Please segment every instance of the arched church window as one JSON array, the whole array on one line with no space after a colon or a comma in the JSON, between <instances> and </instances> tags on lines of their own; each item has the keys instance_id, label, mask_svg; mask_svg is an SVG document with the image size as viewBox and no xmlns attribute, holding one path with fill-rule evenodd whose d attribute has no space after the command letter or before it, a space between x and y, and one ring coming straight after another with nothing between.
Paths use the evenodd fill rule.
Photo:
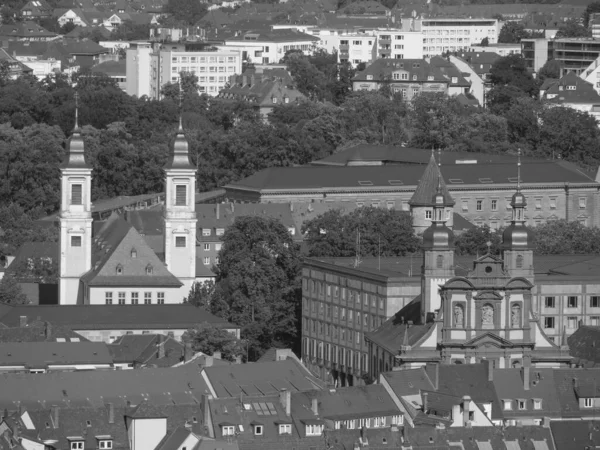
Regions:
<instances>
[{"instance_id":1,"label":"arched church window","mask_svg":"<svg viewBox=\"0 0 600 450\"><path fill-rule=\"evenodd\" d=\"M464 309L463 305L456 303L458 304L455 304L453 309L454 327L459 328L463 328L464 326Z\"/></svg>"},{"instance_id":2,"label":"arched church window","mask_svg":"<svg viewBox=\"0 0 600 450\"><path fill-rule=\"evenodd\" d=\"M436 262L436 267L440 269L443 268L444 259L443 255L437 255Z\"/></svg>"},{"instance_id":3,"label":"arched church window","mask_svg":"<svg viewBox=\"0 0 600 450\"><path fill-rule=\"evenodd\" d=\"M120 264L118 264L116 268L116 271L117 275L122 275L123 273L123 266Z\"/></svg>"},{"instance_id":4,"label":"arched church window","mask_svg":"<svg viewBox=\"0 0 600 450\"><path fill-rule=\"evenodd\" d=\"M517 255L516 262L516 268L523 268L523 256L521 255Z\"/></svg>"},{"instance_id":5,"label":"arched church window","mask_svg":"<svg viewBox=\"0 0 600 450\"><path fill-rule=\"evenodd\" d=\"M521 305L517 303L514 303L511 308L511 327L513 328L517 328L521 327Z\"/></svg>"}]
</instances>

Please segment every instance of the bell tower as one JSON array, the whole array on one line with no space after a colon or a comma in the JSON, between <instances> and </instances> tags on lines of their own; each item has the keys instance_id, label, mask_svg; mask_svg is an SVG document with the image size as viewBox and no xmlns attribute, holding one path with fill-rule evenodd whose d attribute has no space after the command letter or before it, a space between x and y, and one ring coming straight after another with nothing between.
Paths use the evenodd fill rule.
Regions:
<instances>
[{"instance_id":1,"label":"bell tower","mask_svg":"<svg viewBox=\"0 0 600 450\"><path fill-rule=\"evenodd\" d=\"M429 313L433 314L441 308L441 297L439 291L439 286L444 284L455 275L454 268L454 234L446 225L446 207L451 199L446 198L442 190L441 178L438 178L438 186L435 194L432 198L433 210L432 225L423 232L423 259L421 291L421 317L422 323L427 323Z\"/></svg>"},{"instance_id":2,"label":"bell tower","mask_svg":"<svg viewBox=\"0 0 600 450\"><path fill-rule=\"evenodd\" d=\"M60 305L69 304L81 304L83 300L83 290L79 278L91 269L92 220L91 211L91 188L92 168L86 161L84 151L84 144L78 124L78 94L75 92L75 125L71 136L67 143L67 155L60 167L61 175L61 204L59 216L60 228L59 288L59 301Z\"/></svg>"},{"instance_id":3,"label":"bell tower","mask_svg":"<svg viewBox=\"0 0 600 450\"><path fill-rule=\"evenodd\" d=\"M182 290L182 298L187 296L194 282L196 273L196 225L197 221L195 207L196 166L191 162L188 150L188 143L183 132L181 112L180 111L179 127L172 146L167 163L164 167L166 196L163 220L164 226L165 263L169 271L183 283Z\"/></svg>"},{"instance_id":4,"label":"bell tower","mask_svg":"<svg viewBox=\"0 0 600 450\"><path fill-rule=\"evenodd\" d=\"M530 231L525 224L526 220L525 218L526 198L521 192L521 172L520 149L518 153L517 172L517 191L511 198L512 216L511 225L504 230L502 241L503 257L505 269L511 277L522 277L527 278L533 285L534 281L532 237Z\"/></svg>"}]
</instances>

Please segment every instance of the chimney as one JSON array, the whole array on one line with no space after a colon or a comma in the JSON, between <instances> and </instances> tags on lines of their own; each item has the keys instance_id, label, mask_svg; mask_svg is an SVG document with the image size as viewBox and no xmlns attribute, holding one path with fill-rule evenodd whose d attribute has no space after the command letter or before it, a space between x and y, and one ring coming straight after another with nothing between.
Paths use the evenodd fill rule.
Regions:
<instances>
[{"instance_id":1,"label":"chimney","mask_svg":"<svg viewBox=\"0 0 600 450\"><path fill-rule=\"evenodd\" d=\"M469 422L470 405L471 401L471 397L467 395L466 395L464 396L463 397L463 425L466 426Z\"/></svg>"},{"instance_id":2,"label":"chimney","mask_svg":"<svg viewBox=\"0 0 600 450\"><path fill-rule=\"evenodd\" d=\"M165 342L164 335L158 333L157 338L157 358L160 359L165 358Z\"/></svg>"},{"instance_id":3,"label":"chimney","mask_svg":"<svg viewBox=\"0 0 600 450\"><path fill-rule=\"evenodd\" d=\"M317 398L313 398L312 401L312 405L311 403L312 408L311 408L314 415L318 416L318 400Z\"/></svg>"},{"instance_id":4,"label":"chimney","mask_svg":"<svg viewBox=\"0 0 600 450\"><path fill-rule=\"evenodd\" d=\"M55 405L54 405L52 406L51 407L51 418L53 425L54 429L58 429L59 427L59 406Z\"/></svg>"},{"instance_id":5,"label":"chimney","mask_svg":"<svg viewBox=\"0 0 600 450\"><path fill-rule=\"evenodd\" d=\"M194 352L193 353L191 342L185 342L184 345L184 361L187 362L191 360L193 356Z\"/></svg>"},{"instance_id":6,"label":"chimney","mask_svg":"<svg viewBox=\"0 0 600 450\"><path fill-rule=\"evenodd\" d=\"M485 362L484 362L487 368L488 381L492 382L493 380L494 370L493 363L489 360L485 360Z\"/></svg>"},{"instance_id":7,"label":"chimney","mask_svg":"<svg viewBox=\"0 0 600 450\"><path fill-rule=\"evenodd\" d=\"M525 366L524 365L521 369L523 381L523 386L524 390L529 390L530 388L530 368Z\"/></svg>"},{"instance_id":8,"label":"chimney","mask_svg":"<svg viewBox=\"0 0 600 450\"><path fill-rule=\"evenodd\" d=\"M52 336L52 327L51 323L46 321L45 324L45 336L47 340L51 338Z\"/></svg>"},{"instance_id":9,"label":"chimney","mask_svg":"<svg viewBox=\"0 0 600 450\"><path fill-rule=\"evenodd\" d=\"M286 389L282 389L279 393L279 397L282 408L284 408L286 416L290 417L291 413L291 391L290 391Z\"/></svg>"},{"instance_id":10,"label":"chimney","mask_svg":"<svg viewBox=\"0 0 600 450\"><path fill-rule=\"evenodd\" d=\"M20 316L20 327L26 327L27 325L27 316Z\"/></svg>"},{"instance_id":11,"label":"chimney","mask_svg":"<svg viewBox=\"0 0 600 450\"><path fill-rule=\"evenodd\" d=\"M113 403L109 403L107 404L108 408L108 423L110 424L114 424L114 405Z\"/></svg>"},{"instance_id":12,"label":"chimney","mask_svg":"<svg viewBox=\"0 0 600 450\"><path fill-rule=\"evenodd\" d=\"M427 375L431 381L435 390L437 391L439 387L439 364L437 363L427 363L425 367L425 371Z\"/></svg>"},{"instance_id":13,"label":"chimney","mask_svg":"<svg viewBox=\"0 0 600 450\"><path fill-rule=\"evenodd\" d=\"M214 351L212 357L215 359L220 359L218 360L222 359L222 353L219 351Z\"/></svg>"},{"instance_id":14,"label":"chimney","mask_svg":"<svg viewBox=\"0 0 600 450\"><path fill-rule=\"evenodd\" d=\"M216 219L219 220L220 218L220 205L218 202L216 205Z\"/></svg>"},{"instance_id":15,"label":"chimney","mask_svg":"<svg viewBox=\"0 0 600 450\"><path fill-rule=\"evenodd\" d=\"M423 392L422 395L423 411L426 415L428 408L428 394L427 392Z\"/></svg>"}]
</instances>

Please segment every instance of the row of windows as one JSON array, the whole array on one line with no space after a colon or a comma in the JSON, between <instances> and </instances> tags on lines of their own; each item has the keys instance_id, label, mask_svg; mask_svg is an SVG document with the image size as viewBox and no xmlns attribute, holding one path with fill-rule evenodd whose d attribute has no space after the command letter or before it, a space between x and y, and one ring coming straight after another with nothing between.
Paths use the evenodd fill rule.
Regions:
<instances>
[{"instance_id":1,"label":"row of windows","mask_svg":"<svg viewBox=\"0 0 600 450\"><path fill-rule=\"evenodd\" d=\"M363 427L370 428L381 428L386 426L386 417L372 417L374 418L353 419L341 421L334 421L334 429L362 429ZM390 417L390 425L403 425L403 415L395 415Z\"/></svg>"},{"instance_id":2,"label":"row of windows","mask_svg":"<svg viewBox=\"0 0 600 450\"><path fill-rule=\"evenodd\" d=\"M98 443L98 449L107 450L113 449L113 441L111 440L99 440ZM85 450L85 442L83 441L79 441L73 440L71 441L70 442L70 450Z\"/></svg>"},{"instance_id":3,"label":"row of windows","mask_svg":"<svg viewBox=\"0 0 600 450\"><path fill-rule=\"evenodd\" d=\"M171 60L172 63L208 63L218 63L222 64L226 62L231 63L237 61L235 56L222 57L212 56L208 57L204 56L180 56L178 57L172 57Z\"/></svg>"},{"instance_id":4,"label":"row of windows","mask_svg":"<svg viewBox=\"0 0 600 450\"><path fill-rule=\"evenodd\" d=\"M308 280L304 277L303 282L303 290L308 294L323 296L324 295L329 298L338 299L342 302L354 303L359 306L362 303L364 307L378 308L382 311L385 307L385 302L384 298L371 293L352 290L352 289L335 285L326 284L320 281ZM315 305L311 308L314 312ZM322 312L322 305L319 307Z\"/></svg>"},{"instance_id":5,"label":"row of windows","mask_svg":"<svg viewBox=\"0 0 600 450\"><path fill-rule=\"evenodd\" d=\"M171 73L178 73L182 72L195 74L198 73L207 73L205 72L214 73L235 73L237 69L233 66L219 66L221 67L211 66L207 67L203 66L171 66Z\"/></svg>"},{"instance_id":6,"label":"row of windows","mask_svg":"<svg viewBox=\"0 0 600 450\"><path fill-rule=\"evenodd\" d=\"M483 211L486 206L486 199L475 199L475 211ZM535 210L542 210L543 206L543 197L535 197L532 205ZM469 205L472 199L466 199L462 198L461 203L462 211L466 212L469 211ZM491 199L489 205L491 211L497 211L499 206L499 199ZM558 201L558 197L550 197L549 202L549 209L557 209ZM587 205L587 197L579 197L578 202L579 209L586 209ZM505 197L505 210L512 210L511 201L511 197ZM524 209L529 210L529 204Z\"/></svg>"},{"instance_id":7,"label":"row of windows","mask_svg":"<svg viewBox=\"0 0 600 450\"><path fill-rule=\"evenodd\" d=\"M305 339L304 344L304 355L307 357L319 358L327 362L343 365L349 368L353 368L357 370L367 371L368 354L343 348L336 345L322 342L312 339Z\"/></svg>"},{"instance_id":8,"label":"row of windows","mask_svg":"<svg viewBox=\"0 0 600 450\"><path fill-rule=\"evenodd\" d=\"M567 296L566 303L566 308L578 308L580 300L578 296ZM557 297L553 296L546 296L544 299L544 306L547 308L555 308L557 303ZM594 308L600 308L600 296L590 296L589 299L589 307Z\"/></svg>"},{"instance_id":9,"label":"row of windows","mask_svg":"<svg viewBox=\"0 0 600 450\"><path fill-rule=\"evenodd\" d=\"M362 333L349 328L340 327L316 320L305 319L304 323L305 325L305 330L312 328L313 334L319 334L327 336L331 335L333 339L339 339L341 341L346 341L350 343L355 343L359 345L362 343Z\"/></svg>"},{"instance_id":10,"label":"row of windows","mask_svg":"<svg viewBox=\"0 0 600 450\"><path fill-rule=\"evenodd\" d=\"M204 257L203 260L203 264L206 265L211 265L211 257ZM219 264L219 257L217 256L218 257L214 257L214 264Z\"/></svg>"},{"instance_id":11,"label":"row of windows","mask_svg":"<svg viewBox=\"0 0 600 450\"><path fill-rule=\"evenodd\" d=\"M317 308L316 303L319 303L319 315L323 316L330 321L332 318L336 320L347 321L349 325L354 325L358 328L363 327L367 330L376 328L382 324L384 319L381 317L375 315L371 315L364 313L361 317L361 312L346 308L328 305L324 305L323 303L313 301L311 310L312 314L317 312ZM308 314L308 304L305 298L303 304L304 312Z\"/></svg>"},{"instance_id":12,"label":"row of windows","mask_svg":"<svg viewBox=\"0 0 600 450\"><path fill-rule=\"evenodd\" d=\"M211 251L212 245L213 244L208 243L204 243L203 246L204 251ZM214 250L216 251L220 251L222 247L222 244L220 243L215 243L214 246Z\"/></svg>"},{"instance_id":13,"label":"row of windows","mask_svg":"<svg viewBox=\"0 0 600 450\"><path fill-rule=\"evenodd\" d=\"M119 305L125 305L127 301L127 293L121 291L117 293L117 301ZM130 292L130 304L135 305L139 304L140 298L140 292ZM153 292L143 292L143 304L152 304L153 300ZM113 304L114 297L114 293L111 291L105 291L105 304L109 305ZM165 298L165 292L156 292L156 304L164 304Z\"/></svg>"},{"instance_id":14,"label":"row of windows","mask_svg":"<svg viewBox=\"0 0 600 450\"><path fill-rule=\"evenodd\" d=\"M222 425L221 428L222 436L231 436L235 435L236 429L236 425ZM278 424L278 431L280 435L288 435L292 433L292 424ZM260 424L252 424L254 435L258 436L262 436L264 433L264 426ZM243 425L238 425L239 430L243 432Z\"/></svg>"},{"instance_id":15,"label":"row of windows","mask_svg":"<svg viewBox=\"0 0 600 450\"><path fill-rule=\"evenodd\" d=\"M443 44L470 43L470 38L428 38L430 39L425 39L424 38L423 43L428 44L436 44L434 43L440 44L444 43Z\"/></svg>"},{"instance_id":16,"label":"row of windows","mask_svg":"<svg viewBox=\"0 0 600 450\"><path fill-rule=\"evenodd\" d=\"M202 236L211 236L212 234L212 229L208 228L203 228L202 231ZM223 235L225 231L224 228L216 228L215 232L216 236L221 236Z\"/></svg>"},{"instance_id":17,"label":"row of windows","mask_svg":"<svg viewBox=\"0 0 600 450\"><path fill-rule=\"evenodd\" d=\"M577 329L583 320L577 317L570 316L566 318L566 328L572 330ZM544 329L555 329L558 317L549 316L544 318ZM589 316L588 320L588 324L592 326L600 326L600 316Z\"/></svg>"},{"instance_id":18,"label":"row of windows","mask_svg":"<svg viewBox=\"0 0 600 450\"><path fill-rule=\"evenodd\" d=\"M503 408L505 411L509 411L513 409L513 404L517 410L523 411L528 409L528 404L530 404L532 410L542 410L542 399L533 399L529 400L525 399L518 399L514 400L508 399L503 399Z\"/></svg>"}]
</instances>

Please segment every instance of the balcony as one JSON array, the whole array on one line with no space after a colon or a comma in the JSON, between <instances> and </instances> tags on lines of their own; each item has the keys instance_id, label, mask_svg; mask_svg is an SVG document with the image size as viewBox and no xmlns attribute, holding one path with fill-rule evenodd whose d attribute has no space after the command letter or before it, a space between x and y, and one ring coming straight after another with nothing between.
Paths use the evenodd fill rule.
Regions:
<instances>
[{"instance_id":1,"label":"balcony","mask_svg":"<svg viewBox=\"0 0 600 450\"><path fill-rule=\"evenodd\" d=\"M391 39L384 39L382 38L378 40L379 45L390 45L391 43Z\"/></svg>"},{"instance_id":2,"label":"balcony","mask_svg":"<svg viewBox=\"0 0 600 450\"><path fill-rule=\"evenodd\" d=\"M347 44L340 44L339 47L340 52L344 52L342 51L348 52L349 50L349 45Z\"/></svg>"}]
</instances>

